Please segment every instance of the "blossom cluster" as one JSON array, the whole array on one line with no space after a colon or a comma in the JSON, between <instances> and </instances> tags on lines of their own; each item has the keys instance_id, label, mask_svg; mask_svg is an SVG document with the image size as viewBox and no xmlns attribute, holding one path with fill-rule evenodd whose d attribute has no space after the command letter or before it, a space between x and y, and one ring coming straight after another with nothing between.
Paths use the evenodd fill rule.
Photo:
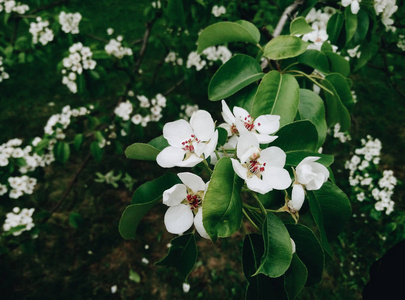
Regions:
<instances>
[{"instance_id":1,"label":"blossom cluster","mask_svg":"<svg viewBox=\"0 0 405 300\"><path fill-rule=\"evenodd\" d=\"M320 158L311 156L303 159L296 169L294 183L285 167L286 159L286 154L280 147L272 146L262 149L259 144L268 144L278 138L272 134L278 131L280 124L280 115L263 115L253 118L244 108L234 106L232 112L223 99L222 104L222 113L225 123L218 125L227 131L227 142L222 146L218 146L218 131L210 114L204 110L195 111L189 121L179 120L165 124L163 128L163 136L167 141L169 146L163 149L156 157L157 164L164 168L179 167L193 167L209 158L213 165L223 157L230 157L234 172L245 181L247 188L254 192L265 194L273 190L286 190L293 184L291 199L286 198L286 204L281 210L291 213L295 218L305 199L305 190L318 190L329 177L329 172L326 167L316 162ZM202 205L209 183L193 173L186 172L177 174L182 182L163 192L163 203L169 207L164 218L166 228L170 233L182 234L193 225L202 237L209 238L202 222Z\"/></svg>"},{"instance_id":2,"label":"blossom cluster","mask_svg":"<svg viewBox=\"0 0 405 300\"><path fill-rule=\"evenodd\" d=\"M89 47L85 47L82 43L79 42L72 45L69 49L69 56L63 59L63 65L65 69L61 70L63 75L62 83L67 86L69 90L73 93L77 93L77 88L76 79L78 74L82 74L84 69L88 69L93 70L96 66L96 61L91 58L93 54Z\"/></svg>"},{"instance_id":3,"label":"blossom cluster","mask_svg":"<svg viewBox=\"0 0 405 300\"><path fill-rule=\"evenodd\" d=\"M396 0L375 0L374 3L374 8L377 15L381 15L381 19L383 24L385 25L386 31L391 31L396 32L396 27L392 25L394 24L394 20L392 19L392 15L398 10L398 6L396 4Z\"/></svg>"},{"instance_id":4,"label":"blossom cluster","mask_svg":"<svg viewBox=\"0 0 405 300\"><path fill-rule=\"evenodd\" d=\"M173 65L183 65L183 59L180 57L177 56L179 55L172 51L166 56L165 61L165 63L171 63Z\"/></svg>"},{"instance_id":5,"label":"blossom cluster","mask_svg":"<svg viewBox=\"0 0 405 300\"><path fill-rule=\"evenodd\" d=\"M213 46L205 49L202 54L205 56L206 60L200 55L195 51L191 52L188 56L186 67L188 68L195 67L197 71L199 71L204 68L207 64L211 65L215 61L220 60L223 64L231 58L232 54L227 47L223 46L219 46L217 47Z\"/></svg>"},{"instance_id":6,"label":"blossom cluster","mask_svg":"<svg viewBox=\"0 0 405 300\"><path fill-rule=\"evenodd\" d=\"M33 222L32 216L35 210L34 208L26 209L28 208L23 208L21 211L19 207L14 207L12 212L6 214L6 219L4 224L3 225L3 230L5 231L9 231L13 229L13 228L16 228L13 232L12 235L16 236L20 235L22 232L31 230L35 225ZM20 227L19 228L18 230L16 227Z\"/></svg>"},{"instance_id":7,"label":"blossom cluster","mask_svg":"<svg viewBox=\"0 0 405 300\"><path fill-rule=\"evenodd\" d=\"M67 13L63 11L61 11L59 15L59 22L62 27L62 31L66 33L78 34L79 32L79 24L82 18L81 14L77 12L75 13Z\"/></svg>"},{"instance_id":8,"label":"blossom cluster","mask_svg":"<svg viewBox=\"0 0 405 300\"><path fill-rule=\"evenodd\" d=\"M0 0L0 12L4 10L6 13L10 13L14 12L19 14L23 14L27 11L29 10L29 6L25 4L21 4L21 3L14 0Z\"/></svg>"},{"instance_id":9,"label":"blossom cluster","mask_svg":"<svg viewBox=\"0 0 405 300\"><path fill-rule=\"evenodd\" d=\"M191 105L193 104L185 104L180 106L181 111L180 113L180 117L186 120L189 120L193 114L195 112L199 110L199 106L197 104Z\"/></svg>"},{"instance_id":10,"label":"blossom cluster","mask_svg":"<svg viewBox=\"0 0 405 300\"><path fill-rule=\"evenodd\" d=\"M226 13L226 8L223 6L214 5L212 9L212 14L216 17L218 17Z\"/></svg>"},{"instance_id":11,"label":"blossom cluster","mask_svg":"<svg viewBox=\"0 0 405 300\"><path fill-rule=\"evenodd\" d=\"M4 80L9 78L9 74L5 72L3 64L3 57L0 56L0 82L2 82Z\"/></svg>"},{"instance_id":12,"label":"blossom cluster","mask_svg":"<svg viewBox=\"0 0 405 300\"><path fill-rule=\"evenodd\" d=\"M135 101L140 102L135 107L137 107L137 113L131 116L134 111L134 104L129 100L122 102L115 108L114 113L124 121L129 121L130 119L132 123L136 125L141 124L142 127L146 127L149 122L155 122L159 121L162 117L162 111L165 106L166 108L166 98L161 94L157 94L155 97L149 100L146 96L142 95L137 95ZM134 95L133 91L130 91L128 95L132 98Z\"/></svg>"},{"instance_id":13,"label":"blossom cluster","mask_svg":"<svg viewBox=\"0 0 405 300\"><path fill-rule=\"evenodd\" d=\"M341 127L339 123L336 123L333 129L333 137L337 139L342 143L346 143L346 142L351 140L351 135L346 132L341 132L340 129Z\"/></svg>"},{"instance_id":14,"label":"blossom cluster","mask_svg":"<svg viewBox=\"0 0 405 300\"><path fill-rule=\"evenodd\" d=\"M403 51L405 51L405 35L399 35L398 40L397 47L401 49ZM1 82L1 78L0 80Z\"/></svg>"},{"instance_id":15,"label":"blossom cluster","mask_svg":"<svg viewBox=\"0 0 405 300\"><path fill-rule=\"evenodd\" d=\"M374 208L378 211L384 211L388 215L394 210L394 201L392 201L393 192L397 182L392 170L384 170L382 178L376 167L380 161L380 157L382 145L379 139L374 139L370 136L367 136L367 140L362 138L361 142L363 147L355 150L355 153L350 160L345 163L345 168L349 170L349 182L353 189L356 195L356 199L361 202L367 199L374 199L375 201Z\"/></svg>"},{"instance_id":16,"label":"blossom cluster","mask_svg":"<svg viewBox=\"0 0 405 300\"><path fill-rule=\"evenodd\" d=\"M32 40L33 44L37 44L39 41L42 45L46 45L54 39L54 35L52 30L48 27L49 25L49 21L45 20L44 22L41 17L37 17L35 22L30 23L30 25L29 32L32 34L33 38Z\"/></svg>"},{"instance_id":17,"label":"blossom cluster","mask_svg":"<svg viewBox=\"0 0 405 300\"><path fill-rule=\"evenodd\" d=\"M132 49L127 47L122 46L122 40L123 40L122 36L119 36L115 39L111 39L107 45L105 47L105 51L110 55L114 56L119 59L122 59L125 55L130 56L133 54Z\"/></svg>"},{"instance_id":18,"label":"blossom cluster","mask_svg":"<svg viewBox=\"0 0 405 300\"><path fill-rule=\"evenodd\" d=\"M324 7L324 8L317 10L314 8L312 8L306 17L306 21L312 26L313 31L302 36L302 39L307 42L309 41L313 43L308 46L308 49L313 49L320 50L323 43L328 40L327 28L327 24L331 16L335 13L335 9L330 7ZM337 46L332 46L336 52Z\"/></svg>"}]
</instances>

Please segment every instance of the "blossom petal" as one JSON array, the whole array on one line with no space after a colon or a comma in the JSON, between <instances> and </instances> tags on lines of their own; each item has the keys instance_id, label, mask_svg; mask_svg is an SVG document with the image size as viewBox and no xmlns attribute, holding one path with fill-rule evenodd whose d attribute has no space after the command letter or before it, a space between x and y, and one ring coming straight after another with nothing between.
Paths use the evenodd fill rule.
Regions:
<instances>
[{"instance_id":1,"label":"blossom petal","mask_svg":"<svg viewBox=\"0 0 405 300\"><path fill-rule=\"evenodd\" d=\"M305 157L297 166L297 170L301 165L314 162L320 159L320 157L312 156L307 156L309 157Z\"/></svg>"},{"instance_id":2,"label":"blossom petal","mask_svg":"<svg viewBox=\"0 0 405 300\"><path fill-rule=\"evenodd\" d=\"M183 161L179 162L176 166L183 167L193 167L195 166L202 161L203 161L203 158L198 157L195 155L191 155L189 158Z\"/></svg>"},{"instance_id":3,"label":"blossom petal","mask_svg":"<svg viewBox=\"0 0 405 300\"><path fill-rule=\"evenodd\" d=\"M197 110L199 111L194 112L191 118L190 119L190 124L197 138L202 141L207 141L211 139L214 133L215 128L215 124L210 114L206 111L202 110Z\"/></svg>"},{"instance_id":4,"label":"blossom petal","mask_svg":"<svg viewBox=\"0 0 405 300\"><path fill-rule=\"evenodd\" d=\"M305 199L305 192L303 186L300 184L294 184L293 187L291 197L291 201L289 201L288 206L292 208L296 211L299 211L301 208Z\"/></svg>"},{"instance_id":5,"label":"blossom petal","mask_svg":"<svg viewBox=\"0 0 405 300\"><path fill-rule=\"evenodd\" d=\"M203 180L199 176L189 172L182 172L184 173L179 173L177 174L180 179L183 183L183 184L193 191L195 193L197 193L199 191L205 191L206 185Z\"/></svg>"},{"instance_id":6,"label":"blossom petal","mask_svg":"<svg viewBox=\"0 0 405 300\"><path fill-rule=\"evenodd\" d=\"M223 118L225 122L231 126L235 122L235 118L228 106L224 100L221 101L222 107L222 113L221 113Z\"/></svg>"},{"instance_id":7,"label":"blossom petal","mask_svg":"<svg viewBox=\"0 0 405 300\"><path fill-rule=\"evenodd\" d=\"M276 115L263 115L254 120L255 129L260 133L263 134L272 134L276 132L279 129L280 125L280 116Z\"/></svg>"},{"instance_id":8,"label":"blossom petal","mask_svg":"<svg viewBox=\"0 0 405 300\"><path fill-rule=\"evenodd\" d=\"M235 172L239 177L245 180L247 179L247 169L240 164L240 162L235 159L231 158L232 165Z\"/></svg>"},{"instance_id":9,"label":"blossom petal","mask_svg":"<svg viewBox=\"0 0 405 300\"><path fill-rule=\"evenodd\" d=\"M164 149L157 155L156 160L159 166L163 167L164 168L170 168L175 166L179 166L182 164L185 153L185 151L180 148L169 146Z\"/></svg>"},{"instance_id":10,"label":"blossom petal","mask_svg":"<svg viewBox=\"0 0 405 300\"><path fill-rule=\"evenodd\" d=\"M212 136L209 142L206 144L206 148L204 150L204 157L207 158L213 153L217 145L218 141L218 130L216 130Z\"/></svg>"},{"instance_id":11,"label":"blossom petal","mask_svg":"<svg viewBox=\"0 0 405 300\"><path fill-rule=\"evenodd\" d=\"M185 185L183 184L176 184L171 188L163 192L163 204L167 205L168 206L175 206L180 204L187 196L187 190Z\"/></svg>"},{"instance_id":12,"label":"blossom petal","mask_svg":"<svg viewBox=\"0 0 405 300\"><path fill-rule=\"evenodd\" d=\"M260 144L267 144L272 142L278 138L278 136L274 136L263 134L259 134L255 133L255 135L257 138Z\"/></svg>"},{"instance_id":13,"label":"blossom petal","mask_svg":"<svg viewBox=\"0 0 405 300\"><path fill-rule=\"evenodd\" d=\"M277 167L284 167L286 160L286 154L281 148L274 146L272 146L261 151L259 161L264 163L268 166Z\"/></svg>"},{"instance_id":14,"label":"blossom petal","mask_svg":"<svg viewBox=\"0 0 405 300\"><path fill-rule=\"evenodd\" d=\"M268 182L270 186L274 189L281 190L287 189L291 184L292 181L288 172L288 171L282 168L278 167L266 166L265 171L262 173L263 177L263 181L264 181Z\"/></svg>"},{"instance_id":15,"label":"blossom petal","mask_svg":"<svg viewBox=\"0 0 405 300\"><path fill-rule=\"evenodd\" d=\"M241 120L238 118L236 118L234 123L239 133L239 134L251 132L245 127L245 123Z\"/></svg>"},{"instance_id":16,"label":"blossom petal","mask_svg":"<svg viewBox=\"0 0 405 300\"><path fill-rule=\"evenodd\" d=\"M195 216L194 219L194 225L197 231L200 235L201 236L206 239L210 239L210 238L205 229L203 225L203 218L202 209L201 207Z\"/></svg>"},{"instance_id":17,"label":"blossom petal","mask_svg":"<svg viewBox=\"0 0 405 300\"><path fill-rule=\"evenodd\" d=\"M263 194L265 194L272 190L272 186L269 183L269 182L258 178L257 176L252 176L252 177L247 179L246 182L247 185L250 190Z\"/></svg>"},{"instance_id":18,"label":"blossom petal","mask_svg":"<svg viewBox=\"0 0 405 300\"><path fill-rule=\"evenodd\" d=\"M171 146L180 147L182 147L182 142L186 141L186 140L190 139L193 132L192 128L188 122L184 120L177 120L177 121L166 123L163 128L163 135L164 137L168 142Z\"/></svg>"},{"instance_id":19,"label":"blossom petal","mask_svg":"<svg viewBox=\"0 0 405 300\"><path fill-rule=\"evenodd\" d=\"M252 148L259 149L259 143L256 137L253 133L241 133L241 134L238 140L237 149L237 157L240 158L248 151Z\"/></svg>"},{"instance_id":20,"label":"blossom petal","mask_svg":"<svg viewBox=\"0 0 405 300\"><path fill-rule=\"evenodd\" d=\"M233 113L235 117L235 119L238 119L242 121L249 117L250 115L245 109L235 106L233 109Z\"/></svg>"},{"instance_id":21,"label":"blossom petal","mask_svg":"<svg viewBox=\"0 0 405 300\"><path fill-rule=\"evenodd\" d=\"M173 206L169 207L165 214L164 219L164 223L168 232L175 234L181 234L188 230L192 226L194 219L193 213L188 205L180 204L181 205Z\"/></svg>"}]
</instances>

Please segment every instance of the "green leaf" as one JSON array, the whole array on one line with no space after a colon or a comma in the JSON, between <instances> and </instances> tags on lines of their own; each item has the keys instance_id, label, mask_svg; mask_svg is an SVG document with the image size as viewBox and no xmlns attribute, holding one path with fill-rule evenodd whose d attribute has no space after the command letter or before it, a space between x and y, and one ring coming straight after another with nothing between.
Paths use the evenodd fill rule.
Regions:
<instances>
[{"instance_id":1,"label":"green leaf","mask_svg":"<svg viewBox=\"0 0 405 300\"><path fill-rule=\"evenodd\" d=\"M313 31L312 27L308 24L304 17L299 17L295 19L290 23L290 35L303 35L307 33L309 33Z\"/></svg>"},{"instance_id":2,"label":"green leaf","mask_svg":"<svg viewBox=\"0 0 405 300\"><path fill-rule=\"evenodd\" d=\"M298 57L298 62L305 65L309 66L324 73L329 73L329 62L326 56L323 52L317 50L311 49L310 50L306 50L304 53L299 56Z\"/></svg>"},{"instance_id":3,"label":"green leaf","mask_svg":"<svg viewBox=\"0 0 405 300\"><path fill-rule=\"evenodd\" d=\"M304 89L300 89L299 109L298 109L300 120L309 120L315 125L318 135L318 139L317 148L321 147L324 142L326 138L327 130L327 126L325 116L325 109L324 102L319 96L319 95L310 90Z\"/></svg>"},{"instance_id":4,"label":"green leaf","mask_svg":"<svg viewBox=\"0 0 405 300\"><path fill-rule=\"evenodd\" d=\"M228 135L228 134L227 130L221 127L217 127L216 129L218 130L218 144L222 146L226 143Z\"/></svg>"},{"instance_id":5,"label":"green leaf","mask_svg":"<svg viewBox=\"0 0 405 300\"><path fill-rule=\"evenodd\" d=\"M318 137L316 128L312 122L308 120L301 120L303 121L298 121L288 124L283 127L275 134L278 138L270 144L273 146L277 146L284 150L285 152L290 151L300 150L315 151L317 150Z\"/></svg>"},{"instance_id":6,"label":"green leaf","mask_svg":"<svg viewBox=\"0 0 405 300\"><path fill-rule=\"evenodd\" d=\"M350 72L350 66L347 60L345 59L340 55L332 52L326 51L322 52L326 55L329 61L330 65L330 71L332 72L339 73L345 77L349 76Z\"/></svg>"},{"instance_id":7,"label":"green leaf","mask_svg":"<svg viewBox=\"0 0 405 300\"><path fill-rule=\"evenodd\" d=\"M130 268L129 279L132 281L136 283L140 283L141 279L140 275L136 272L131 269Z\"/></svg>"},{"instance_id":8,"label":"green leaf","mask_svg":"<svg viewBox=\"0 0 405 300\"><path fill-rule=\"evenodd\" d=\"M55 158L58 162L65 163L69 159L70 153L70 148L68 143L62 141L58 141L55 145L53 149L53 151Z\"/></svg>"},{"instance_id":9,"label":"green leaf","mask_svg":"<svg viewBox=\"0 0 405 300\"><path fill-rule=\"evenodd\" d=\"M341 101L350 113L353 109L354 105L354 101L353 96L351 92L351 89L345 77L337 73L333 74L331 74L326 76L325 78L334 88Z\"/></svg>"},{"instance_id":10,"label":"green leaf","mask_svg":"<svg viewBox=\"0 0 405 300\"><path fill-rule=\"evenodd\" d=\"M105 51L103 50L95 50L97 51L93 51L93 55L92 58L96 60L109 59L112 57Z\"/></svg>"},{"instance_id":11,"label":"green leaf","mask_svg":"<svg viewBox=\"0 0 405 300\"><path fill-rule=\"evenodd\" d=\"M324 218L324 227L328 240L332 240L334 238L342 231L345 224L351 216L351 207L350 202L348 198L344 192L338 187L334 184L330 182L325 182L321 188L321 189L313 191L312 192L319 204Z\"/></svg>"},{"instance_id":12,"label":"green leaf","mask_svg":"<svg viewBox=\"0 0 405 300\"><path fill-rule=\"evenodd\" d=\"M193 269L195 265L197 258L197 250L195 238L194 234L189 233L175 238L171 241L171 245L168 255L160 261L155 264L158 266L165 266L174 267L180 274L184 279L185 282L187 282L187 278Z\"/></svg>"},{"instance_id":13,"label":"green leaf","mask_svg":"<svg viewBox=\"0 0 405 300\"><path fill-rule=\"evenodd\" d=\"M260 261L264 251L263 238L258 234L247 234L244 240L242 259L243 271L248 283L245 299L250 299L254 300L259 299L266 299L270 297L273 299L283 300L287 300L287 296L284 289L283 277L275 278L270 278L264 275L260 274L253 276L260 265Z\"/></svg>"},{"instance_id":14,"label":"green leaf","mask_svg":"<svg viewBox=\"0 0 405 300\"><path fill-rule=\"evenodd\" d=\"M255 118L264 114L280 115L280 127L293 121L297 113L299 102L299 86L296 80L292 75L286 74L282 74L277 71L271 71L264 76L260 84L254 99L251 104L250 113Z\"/></svg>"},{"instance_id":15,"label":"green leaf","mask_svg":"<svg viewBox=\"0 0 405 300\"><path fill-rule=\"evenodd\" d=\"M319 241L315 235L312 230L305 226L300 224L286 224L286 228L287 228L291 237L294 241L296 246L296 253L306 267L308 272L308 276L307 280L306 285L309 286L319 283L322 279L322 275L325 262L325 256L321 245Z\"/></svg>"},{"instance_id":16,"label":"green leaf","mask_svg":"<svg viewBox=\"0 0 405 300\"><path fill-rule=\"evenodd\" d=\"M212 101L217 101L228 97L234 94L238 91L252 83L262 78L264 74L259 63L253 58L249 56L240 54L233 57L220 67L214 75L209 83L208 92L209 99Z\"/></svg>"},{"instance_id":17,"label":"green leaf","mask_svg":"<svg viewBox=\"0 0 405 300\"><path fill-rule=\"evenodd\" d=\"M345 12L345 21L346 41L346 45L351 41L355 34L357 30L358 23L357 14L353 14L350 7L346 7Z\"/></svg>"},{"instance_id":18,"label":"green leaf","mask_svg":"<svg viewBox=\"0 0 405 300\"><path fill-rule=\"evenodd\" d=\"M292 259L291 264L285 275L284 280L285 289L290 300L295 299L296 297L304 287L307 280L308 272L306 267L297 255L298 254L294 253Z\"/></svg>"},{"instance_id":19,"label":"green leaf","mask_svg":"<svg viewBox=\"0 0 405 300\"><path fill-rule=\"evenodd\" d=\"M79 213L73 212L69 214L69 225L76 229L78 229L83 223L83 218Z\"/></svg>"},{"instance_id":20,"label":"green leaf","mask_svg":"<svg viewBox=\"0 0 405 300\"><path fill-rule=\"evenodd\" d=\"M158 202L161 198L164 191L170 188L176 184L180 183L179 178L175 175L171 173L165 173L164 175L152 181L147 182L143 184L135 190L132 199L132 204L143 204L154 203Z\"/></svg>"},{"instance_id":21,"label":"green leaf","mask_svg":"<svg viewBox=\"0 0 405 300\"><path fill-rule=\"evenodd\" d=\"M278 60L297 56L301 54L305 51L309 44L305 42L301 39L297 37L293 36L279 36L272 39L265 47L263 56L273 60Z\"/></svg>"},{"instance_id":22,"label":"green leaf","mask_svg":"<svg viewBox=\"0 0 405 300\"><path fill-rule=\"evenodd\" d=\"M103 149L101 148L100 147L97 141L93 141L90 146L90 150L95 161L101 161L103 154Z\"/></svg>"},{"instance_id":23,"label":"green leaf","mask_svg":"<svg viewBox=\"0 0 405 300\"><path fill-rule=\"evenodd\" d=\"M119 225L119 232L124 239L134 239L136 235L136 230L139 223L145 214L161 199L163 192L179 182L179 179L174 175L170 173L166 173L166 174L150 182L148 182L140 186L134 193L132 200L132 204L125 209L121 217Z\"/></svg>"},{"instance_id":24,"label":"green leaf","mask_svg":"<svg viewBox=\"0 0 405 300\"><path fill-rule=\"evenodd\" d=\"M84 138L84 135L82 134L77 134L74 139L74 140L73 144L75 149L78 150L79 150Z\"/></svg>"},{"instance_id":25,"label":"green leaf","mask_svg":"<svg viewBox=\"0 0 405 300\"><path fill-rule=\"evenodd\" d=\"M343 27L344 19L344 15L338 11L329 19L327 26L327 32L329 39L330 42L334 45L336 45L340 34Z\"/></svg>"},{"instance_id":26,"label":"green leaf","mask_svg":"<svg viewBox=\"0 0 405 300\"><path fill-rule=\"evenodd\" d=\"M162 151L158 149L149 144L141 143L134 143L126 148L125 153L126 157L130 159L143 160L149 160L153 161L156 160L156 156Z\"/></svg>"},{"instance_id":27,"label":"green leaf","mask_svg":"<svg viewBox=\"0 0 405 300\"><path fill-rule=\"evenodd\" d=\"M236 106L241 107L248 111L249 111L251 107L258 88L258 85L249 85L227 99L233 106Z\"/></svg>"},{"instance_id":28,"label":"green leaf","mask_svg":"<svg viewBox=\"0 0 405 300\"><path fill-rule=\"evenodd\" d=\"M181 0L168 0L168 4L166 10L166 17L170 20L171 20L173 24L183 27L185 27L185 15L183 5L183 1Z\"/></svg>"},{"instance_id":29,"label":"green leaf","mask_svg":"<svg viewBox=\"0 0 405 300\"><path fill-rule=\"evenodd\" d=\"M336 123L340 123L341 131L346 131L350 128L351 122L350 114L349 112L343 103L338 92L335 88L333 84L329 81L327 76L323 82L326 87L333 92L333 96L329 93L325 93L326 105L326 119L328 127L335 125ZM346 94L344 91L340 93Z\"/></svg>"},{"instance_id":30,"label":"green leaf","mask_svg":"<svg viewBox=\"0 0 405 300\"><path fill-rule=\"evenodd\" d=\"M289 267L292 259L292 247L289 234L284 224L277 216L272 213L268 212L262 228L264 244L264 253L258 270L254 275L260 274L260 273L273 278L279 277L285 273Z\"/></svg>"},{"instance_id":31,"label":"green leaf","mask_svg":"<svg viewBox=\"0 0 405 300\"><path fill-rule=\"evenodd\" d=\"M233 234L240 228L242 217L242 202L240 193L243 182L234 172L230 158L225 157L219 160L215 166L210 182L203 201L203 223L206 230L212 241L215 242L218 237L227 237Z\"/></svg>"},{"instance_id":32,"label":"green leaf","mask_svg":"<svg viewBox=\"0 0 405 300\"><path fill-rule=\"evenodd\" d=\"M370 23L368 14L365 10L360 10L357 15L357 29L353 38L353 41L355 45L357 45L361 43L366 37L367 33L369 29L369 23Z\"/></svg>"},{"instance_id":33,"label":"green leaf","mask_svg":"<svg viewBox=\"0 0 405 300\"><path fill-rule=\"evenodd\" d=\"M222 44L230 42L243 42L255 44L259 43L260 39L260 33L256 27L252 24L246 21L240 23L232 22L220 22L209 26L203 30L199 36L198 40L198 44L197 51L199 54L205 49L211 46Z\"/></svg>"},{"instance_id":34,"label":"green leaf","mask_svg":"<svg viewBox=\"0 0 405 300\"><path fill-rule=\"evenodd\" d=\"M286 154L287 156L286 161L286 165L295 166L296 166L305 158L309 156L316 156L321 158L315 162L317 162L327 167L331 165L332 164L334 160L334 155L322 154L316 152L304 151L300 151L294 150L296 151L287 151Z\"/></svg>"},{"instance_id":35,"label":"green leaf","mask_svg":"<svg viewBox=\"0 0 405 300\"><path fill-rule=\"evenodd\" d=\"M148 144L156 148L157 149L162 150L167 147L169 146L169 144L165 138L164 138L162 134L161 136L155 138L148 142Z\"/></svg>"}]
</instances>

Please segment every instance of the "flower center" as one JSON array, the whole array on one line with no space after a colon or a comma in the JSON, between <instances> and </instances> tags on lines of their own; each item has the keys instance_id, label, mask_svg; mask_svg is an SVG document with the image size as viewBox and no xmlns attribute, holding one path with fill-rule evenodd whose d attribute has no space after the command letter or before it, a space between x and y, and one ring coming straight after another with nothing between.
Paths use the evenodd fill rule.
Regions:
<instances>
[{"instance_id":1,"label":"flower center","mask_svg":"<svg viewBox=\"0 0 405 300\"><path fill-rule=\"evenodd\" d=\"M235 124L232 124L231 129L230 128L232 135L239 135L239 132Z\"/></svg>"},{"instance_id":2,"label":"flower center","mask_svg":"<svg viewBox=\"0 0 405 300\"><path fill-rule=\"evenodd\" d=\"M195 135L191 135L191 138L183 142L182 143L183 147L182 149L187 152L194 153L195 150L194 147L193 143L195 142L199 143L200 141Z\"/></svg>"},{"instance_id":3,"label":"flower center","mask_svg":"<svg viewBox=\"0 0 405 300\"><path fill-rule=\"evenodd\" d=\"M197 208L201 205L202 201L201 197L195 194L188 194L186 198L190 206L191 210L193 210Z\"/></svg>"},{"instance_id":4,"label":"flower center","mask_svg":"<svg viewBox=\"0 0 405 300\"><path fill-rule=\"evenodd\" d=\"M254 118L249 115L248 116L244 118L244 127L249 131L251 131L255 129L254 120ZM259 126L262 124L258 123L257 126Z\"/></svg>"}]
</instances>

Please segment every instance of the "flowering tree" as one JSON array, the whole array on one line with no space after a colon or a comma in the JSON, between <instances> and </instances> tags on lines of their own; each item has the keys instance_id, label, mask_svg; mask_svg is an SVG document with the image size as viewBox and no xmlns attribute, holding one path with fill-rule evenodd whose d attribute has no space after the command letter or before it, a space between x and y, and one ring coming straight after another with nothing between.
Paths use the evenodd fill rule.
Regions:
<instances>
[{"instance_id":1,"label":"flowering tree","mask_svg":"<svg viewBox=\"0 0 405 300\"><path fill-rule=\"evenodd\" d=\"M331 167L335 157L322 151L329 128L336 128L335 135L343 135L351 126L351 115L355 101L350 74L359 70L375 57L379 44L393 41L400 49L404 38L395 31L393 16L398 7L394 1L343 1L329 4L313 1L262 2L245 14L246 4L213 5L212 1L181 1L153 2L144 9L144 36L132 41L114 33L118 29L104 28L102 36L95 35L87 18L64 7L69 1L46 2L33 8L19 1L0 0L0 12L4 18L4 35L0 35L0 87L6 96L11 89L6 84L17 77L15 69L39 59L52 65L48 82L61 87L54 99L66 98L79 105L66 105L50 117L40 133L23 140L12 139L0 145L0 197L18 201L15 206L7 202L2 209L4 220L1 244L12 248L11 236L38 237L44 225L63 204L82 171L91 159L98 163L107 157L120 157L128 143L138 142L125 149L127 158L149 161L158 177L137 187L131 203L122 214L119 230L124 239L136 239L136 229L144 215L160 201L168 207L162 222L169 233L179 235L173 239L168 253L157 265L174 267L183 278L187 290L187 279L197 260L196 239L203 238L215 243L218 239L232 237L238 230L244 237L242 263L247 283L246 299L257 299L267 296L283 299L294 299L303 288L320 282L326 259L333 256L329 242L341 232L351 213L350 200L337 185ZM364 161L377 163L366 149L369 142L364 142L365 149L356 151L364 160L355 155L346 166L350 171L350 183L359 201L373 197L378 201L373 207L378 211L392 212L393 203L390 199L396 180L389 171L372 187L370 176L359 172L369 167ZM43 175L48 168L73 164L72 156L81 159L59 202L38 214L43 202L30 197L44 180ZM96 171L94 181L131 189L138 180L122 170L111 170L106 175ZM163 133L146 144L145 138L157 132ZM30 199L31 208L26 208L25 199ZM148 57L147 48L156 51ZM176 93L185 84L186 88Z\"/></svg>"}]
</instances>

